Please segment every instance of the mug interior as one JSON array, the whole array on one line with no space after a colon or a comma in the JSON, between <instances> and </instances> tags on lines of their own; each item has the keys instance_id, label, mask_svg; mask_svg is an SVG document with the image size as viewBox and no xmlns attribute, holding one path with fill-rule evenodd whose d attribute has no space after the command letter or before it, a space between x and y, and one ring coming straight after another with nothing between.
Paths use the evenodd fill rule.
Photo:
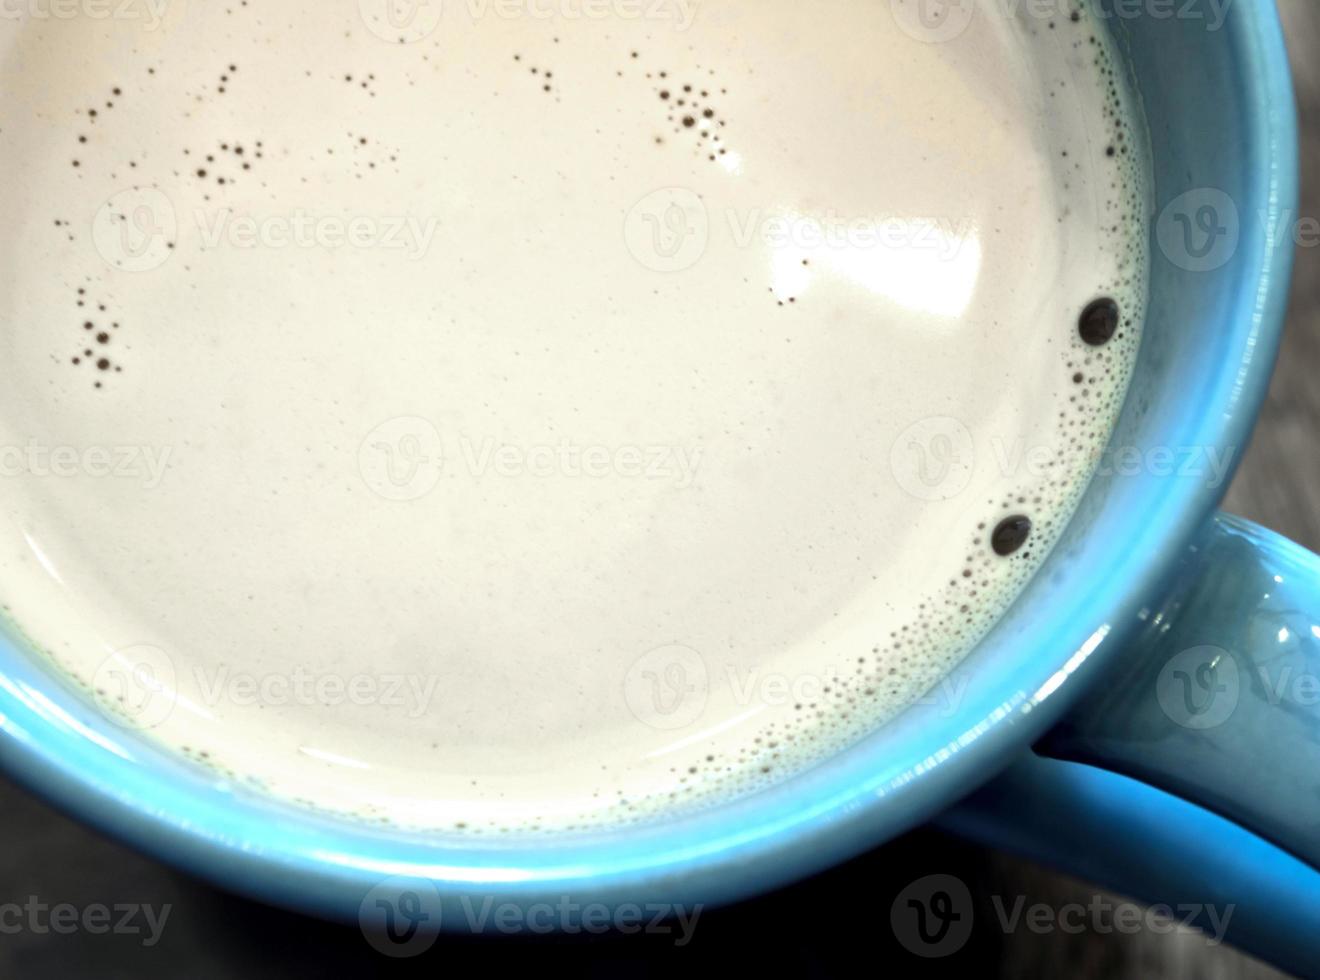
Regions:
<instances>
[{"instance_id":1,"label":"mug interior","mask_svg":"<svg viewBox=\"0 0 1320 980\"><path fill-rule=\"evenodd\" d=\"M1098 681L1107 652L1118 646L1196 526L1219 501L1231 472L1207 473L1209 454L1236 461L1244 447L1276 353L1292 249L1270 234L1296 197L1294 109L1280 29L1270 0L1246 0L1226 6L1224 23L1214 30L1210 4L1192 5L1203 17L1119 16L1131 4L1103 0L1145 114L1154 169L1149 313L1137 367L1112 444L1124 451L1096 476L1060 542L1012 607L961 666L965 690L956 707L917 704L843 753L766 790L691 815L648 826L557 836L510 836L485 841L406 832L318 815L222 780L120 728L26 653L15 637L0 637L0 721L8 737L0 745L7 769L54 802L141 848L258 898L339 918L356 918L362 897L383 879L399 876L431 879L446 897L470 894L530 903L563 894L600 901L719 902L767 888L843 859L918 822L993 775L1057 717L1084 684ZM1210 227L1235 231L1235 248L1199 258L1197 244L1180 251L1175 233L1198 232L1210 206ZM1189 474L1184 464L1193 454L1203 465Z\"/></svg>"}]
</instances>

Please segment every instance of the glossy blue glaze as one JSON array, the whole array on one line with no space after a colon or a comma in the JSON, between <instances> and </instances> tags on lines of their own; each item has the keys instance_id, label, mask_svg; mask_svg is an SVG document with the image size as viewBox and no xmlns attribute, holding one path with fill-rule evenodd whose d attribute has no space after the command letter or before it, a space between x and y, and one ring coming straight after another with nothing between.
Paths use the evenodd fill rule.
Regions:
<instances>
[{"instance_id":1,"label":"glossy blue glaze","mask_svg":"<svg viewBox=\"0 0 1320 980\"><path fill-rule=\"evenodd\" d=\"M1146 467L1135 477L1112 471L1098 475L1059 545L1007 615L966 660L967 689L955 712L920 704L845 752L758 795L660 825L550 839L522 837L481 842L343 823L268 800L177 760L108 722L78 693L62 686L11 639L0 644L0 757L11 772L59 805L143 849L258 899L354 920L365 895L386 876L428 878L446 898L494 896L525 903L568 894L576 901L719 902L767 889L853 855L937 813L1020 757L1084 689L1109 676L1141 609L1164 594L1175 563L1219 499L1224 483ZM1137 374L1114 440L1142 452L1181 446L1238 454L1244 446L1277 349L1291 255L1289 244L1255 232L1258 219L1270 228L1296 200L1295 132L1288 70L1271 0L1237 0L1219 31L1181 19L1114 20L1149 115L1159 210L1195 187L1217 187L1245 217L1236 249L1213 271L1195 272L1154 255L1150 321Z\"/></svg>"},{"instance_id":2,"label":"glossy blue glaze","mask_svg":"<svg viewBox=\"0 0 1320 980\"><path fill-rule=\"evenodd\" d=\"M1212 521L1187 549L1173 591L1144 611L1137 632L1103 683L1094 685L1074 711L1036 747L1039 753L1101 766L1140 779L1234 819L1320 869L1320 557L1252 524L1221 516Z\"/></svg>"},{"instance_id":3,"label":"glossy blue glaze","mask_svg":"<svg viewBox=\"0 0 1320 980\"><path fill-rule=\"evenodd\" d=\"M1007 772L938 818L942 826L990 845L1008 849L1151 903L1209 903L1234 910L1226 939L1301 976L1320 973L1320 586L1320 557L1251 523L1218 514L1186 547L1168 594L1143 609L1124 649L1070 714Z\"/></svg>"},{"instance_id":4,"label":"glossy blue glaze","mask_svg":"<svg viewBox=\"0 0 1320 980\"><path fill-rule=\"evenodd\" d=\"M1320 879L1313 867L1224 818L1130 778L1082 764L1026 755L997 779L939 817L939 825L966 838L1023 855L1129 897L1170 906L1213 906L1227 923L1223 939L1298 976L1315 976L1320 970L1316 936L1320 935Z\"/></svg>"}]
</instances>

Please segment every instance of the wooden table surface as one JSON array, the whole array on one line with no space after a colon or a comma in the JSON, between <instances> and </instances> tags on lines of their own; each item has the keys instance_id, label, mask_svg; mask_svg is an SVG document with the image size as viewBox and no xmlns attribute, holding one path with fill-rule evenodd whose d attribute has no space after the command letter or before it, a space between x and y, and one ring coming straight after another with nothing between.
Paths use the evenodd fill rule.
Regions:
<instances>
[{"instance_id":1,"label":"wooden table surface","mask_svg":"<svg viewBox=\"0 0 1320 980\"><path fill-rule=\"evenodd\" d=\"M1275 529L1320 552L1320 248L1298 248L1287 328L1280 359L1260 422L1225 504L1226 508ZM1297 93L1301 130L1302 195L1299 217L1320 218L1320 0L1277 0L1285 22Z\"/></svg>"}]
</instances>

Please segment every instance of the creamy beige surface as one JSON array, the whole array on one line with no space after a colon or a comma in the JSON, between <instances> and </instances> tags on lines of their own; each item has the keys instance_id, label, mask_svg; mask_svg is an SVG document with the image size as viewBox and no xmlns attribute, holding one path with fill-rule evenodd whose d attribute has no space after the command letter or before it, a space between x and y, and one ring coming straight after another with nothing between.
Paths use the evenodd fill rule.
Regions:
<instances>
[{"instance_id":1,"label":"creamy beige surface","mask_svg":"<svg viewBox=\"0 0 1320 980\"><path fill-rule=\"evenodd\" d=\"M315 804L398 821L478 829L626 819L776 779L903 708L957 710L957 661L1030 573L1083 485L1123 392L1144 296L1140 152L1120 124L1092 22L1012 20L988 5L955 37L938 41L898 3L716 2L652 7L649 18L451 4L392 22L364 4L166 5L160 18L15 21L1 37L0 161L11 178L0 202L0 256L11 278L0 303L0 344L10 380L0 395L0 593L15 624L125 721L230 773ZM1099 294L1115 295L1133 322L1100 353L1077 340L1077 312ZM982 528L1019 511L1037 522L1029 555L997 559Z\"/></svg>"}]
</instances>

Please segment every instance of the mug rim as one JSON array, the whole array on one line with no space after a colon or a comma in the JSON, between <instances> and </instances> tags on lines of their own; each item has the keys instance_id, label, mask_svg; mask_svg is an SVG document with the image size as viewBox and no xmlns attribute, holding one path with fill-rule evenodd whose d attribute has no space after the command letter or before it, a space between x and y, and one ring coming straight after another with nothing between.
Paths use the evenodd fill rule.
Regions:
<instances>
[{"instance_id":1,"label":"mug rim","mask_svg":"<svg viewBox=\"0 0 1320 980\"><path fill-rule=\"evenodd\" d=\"M344 921L357 921L363 897L384 880L429 880L443 895L493 896L525 905L566 893L578 901L718 904L767 890L846 859L919 823L996 774L1059 717L1085 686L1082 679L1117 646L1108 630L1089 630L1014 679L1015 691L969 726L965 718L909 740L905 758L882 757L904 733L869 738L773 788L687 816L599 835L519 838L516 845L468 837L446 840L317 815L243 790L134 739L68 692L51 691L50 672L6 637L0 643L0 765L39 796L141 851L255 899ZM1251 186L1272 219L1297 205L1297 136L1290 74L1278 14L1271 0L1233 5L1225 25L1249 90L1243 93L1251 145L1261 162ZM1254 294L1240 296L1230 328L1243 359L1218 366L1223 411L1199 421L1203 445L1244 445L1267 390L1282 331L1293 252L1288 239L1261 245ZM1217 505L1224 488L1198 486L1170 492L1140 555L1134 553L1106 624L1131 620L1141 597L1154 593L1190 536Z\"/></svg>"}]
</instances>

